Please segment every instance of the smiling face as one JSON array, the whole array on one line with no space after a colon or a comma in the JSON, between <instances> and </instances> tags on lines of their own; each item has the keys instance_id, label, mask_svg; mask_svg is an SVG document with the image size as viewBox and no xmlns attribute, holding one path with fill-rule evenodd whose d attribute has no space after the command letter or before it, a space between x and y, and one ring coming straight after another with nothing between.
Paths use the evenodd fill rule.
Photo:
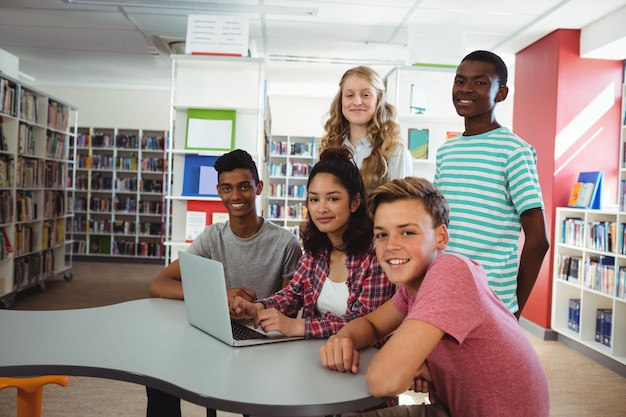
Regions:
<instances>
[{"instance_id":1,"label":"smiling face","mask_svg":"<svg viewBox=\"0 0 626 417\"><path fill-rule=\"evenodd\" d=\"M458 114L466 119L466 126L468 122L481 127L477 129L491 130L495 121L495 104L505 99L508 93L508 87L500 85L499 77L494 64L488 62L475 60L469 60L461 63L457 69L452 91L453 103ZM472 132L471 135L484 132Z\"/></svg>"},{"instance_id":2,"label":"smiling face","mask_svg":"<svg viewBox=\"0 0 626 417\"><path fill-rule=\"evenodd\" d=\"M343 243L343 234L347 227L351 214L356 211L360 203L360 198L351 200L348 192L333 174L326 173L319 173L310 181L307 192L307 204L308 212L315 226L322 232L327 234L334 246L341 247Z\"/></svg>"},{"instance_id":3,"label":"smiling face","mask_svg":"<svg viewBox=\"0 0 626 417\"><path fill-rule=\"evenodd\" d=\"M425 209L423 203L415 199L400 199L395 201L381 203L376 209L374 217L374 231L377 257L389 280L394 283L403 285L413 293L417 292L428 267L445 247L448 241L448 233L445 224L434 228L431 215Z\"/></svg>"},{"instance_id":4,"label":"smiling face","mask_svg":"<svg viewBox=\"0 0 626 417\"><path fill-rule=\"evenodd\" d=\"M373 118L378 104L378 98L376 90L368 80L357 75L351 75L344 80L342 87L342 95L341 99L343 116L347 119L351 127L354 126L366 127Z\"/></svg>"},{"instance_id":5,"label":"smiling face","mask_svg":"<svg viewBox=\"0 0 626 417\"><path fill-rule=\"evenodd\" d=\"M250 215L256 216L256 196L261 194L263 186L262 180L257 185L250 170L243 168L238 168L231 171L224 172L219 175L219 183L216 188L223 204L227 209L230 217L243 218Z\"/></svg>"}]
</instances>

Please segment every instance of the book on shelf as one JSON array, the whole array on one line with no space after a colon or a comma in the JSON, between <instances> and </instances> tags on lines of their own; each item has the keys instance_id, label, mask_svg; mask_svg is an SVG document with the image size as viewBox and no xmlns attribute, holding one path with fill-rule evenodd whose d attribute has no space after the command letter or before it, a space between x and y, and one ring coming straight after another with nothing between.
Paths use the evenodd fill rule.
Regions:
<instances>
[{"instance_id":1,"label":"book on shelf","mask_svg":"<svg viewBox=\"0 0 626 417\"><path fill-rule=\"evenodd\" d=\"M580 299L569 299L568 328L578 333L580 328Z\"/></svg>"},{"instance_id":2,"label":"book on shelf","mask_svg":"<svg viewBox=\"0 0 626 417\"><path fill-rule=\"evenodd\" d=\"M9 255L13 253L13 249L5 228L0 228L0 232L2 236L0 240L0 260L8 259Z\"/></svg>"},{"instance_id":3,"label":"book on shelf","mask_svg":"<svg viewBox=\"0 0 626 417\"><path fill-rule=\"evenodd\" d=\"M601 203L601 195L603 180L603 171L596 171L594 172L580 172L577 181L573 186L568 201L568 207L600 209Z\"/></svg>"},{"instance_id":4,"label":"book on shelf","mask_svg":"<svg viewBox=\"0 0 626 417\"><path fill-rule=\"evenodd\" d=\"M571 207L576 206L580 197L581 190L584 184L580 182L576 182L573 186L569 197L568 203L567 205Z\"/></svg>"},{"instance_id":5,"label":"book on shelf","mask_svg":"<svg viewBox=\"0 0 626 417\"><path fill-rule=\"evenodd\" d=\"M612 309L604 308L598 308L596 311L596 324L595 341L610 347L611 343L611 335L612 317L613 313Z\"/></svg>"}]
</instances>

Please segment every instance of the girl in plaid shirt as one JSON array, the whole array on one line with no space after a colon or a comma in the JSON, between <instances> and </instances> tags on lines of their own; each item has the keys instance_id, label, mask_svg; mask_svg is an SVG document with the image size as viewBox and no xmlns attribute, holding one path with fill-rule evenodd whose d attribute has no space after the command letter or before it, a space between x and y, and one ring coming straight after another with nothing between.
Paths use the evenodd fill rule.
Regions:
<instances>
[{"instance_id":1,"label":"girl in plaid shirt","mask_svg":"<svg viewBox=\"0 0 626 417\"><path fill-rule=\"evenodd\" d=\"M265 331L277 331L287 336L303 336L307 338L326 338L338 332L347 322L371 312L394 295L395 286L389 282L375 255L372 223L366 212L366 192L360 172L353 162L351 152L346 148L330 148L322 152L319 162L314 165L307 183L307 221L301 231L304 253L297 266L294 276L286 287L269 297L255 302L249 302L237 296L231 305L231 317L236 320L251 319Z\"/></svg>"}]
</instances>

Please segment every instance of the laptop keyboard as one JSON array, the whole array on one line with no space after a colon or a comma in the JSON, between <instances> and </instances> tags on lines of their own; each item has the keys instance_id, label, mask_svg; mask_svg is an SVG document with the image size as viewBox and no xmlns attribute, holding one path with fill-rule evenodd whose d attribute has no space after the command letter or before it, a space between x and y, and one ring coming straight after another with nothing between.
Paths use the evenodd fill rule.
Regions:
<instances>
[{"instance_id":1,"label":"laptop keyboard","mask_svg":"<svg viewBox=\"0 0 626 417\"><path fill-rule=\"evenodd\" d=\"M267 336L236 322L232 322L232 332L234 340L266 339L269 336Z\"/></svg>"}]
</instances>

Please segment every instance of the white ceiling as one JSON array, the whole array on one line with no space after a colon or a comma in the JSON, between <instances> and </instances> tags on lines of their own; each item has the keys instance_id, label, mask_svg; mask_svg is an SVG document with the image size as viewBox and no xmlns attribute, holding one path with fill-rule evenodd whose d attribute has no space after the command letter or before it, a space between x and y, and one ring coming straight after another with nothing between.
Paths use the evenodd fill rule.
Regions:
<instances>
[{"instance_id":1,"label":"white ceiling","mask_svg":"<svg viewBox=\"0 0 626 417\"><path fill-rule=\"evenodd\" d=\"M508 62L512 62L515 53L558 28L581 28L625 6L626 0L324 0L316 1L274 0L223 0L219 5L239 5L250 21L250 45L254 55L265 58L269 90L279 94L316 94L326 87L335 90L340 74L349 67L359 64L371 65L383 75L394 66L417 62L456 64L467 52L477 49L488 49L500 54ZM100 86L131 86L137 88L168 88L170 80L170 58L164 40L185 40L188 14L210 15L215 14L235 15L234 11L220 13L204 10L200 6L217 2L194 0L134 0L135 4L163 4L170 7L97 6L67 3L62 0L0 0L0 48L20 58L20 71L33 79L28 82L37 85ZM316 13L312 16L292 16L272 13L269 9L276 6L286 9L312 8ZM268 13L258 13L262 7L268 8Z\"/></svg>"}]
</instances>

